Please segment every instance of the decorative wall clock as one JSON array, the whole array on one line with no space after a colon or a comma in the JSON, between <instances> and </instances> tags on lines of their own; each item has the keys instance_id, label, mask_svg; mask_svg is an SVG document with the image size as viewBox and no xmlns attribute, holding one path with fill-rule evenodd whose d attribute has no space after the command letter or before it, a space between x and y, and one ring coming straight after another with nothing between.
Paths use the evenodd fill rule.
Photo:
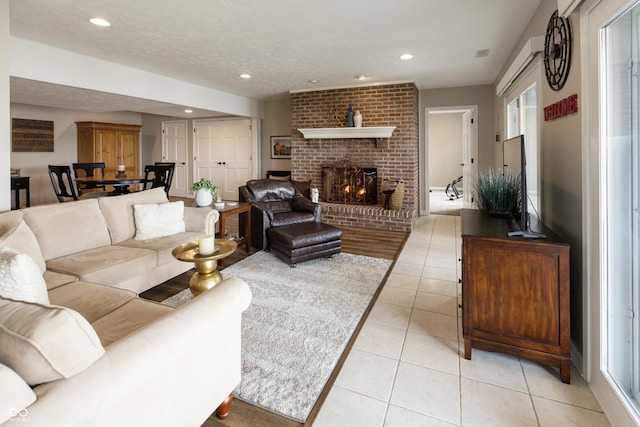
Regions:
<instances>
[{"instance_id":1,"label":"decorative wall clock","mask_svg":"<svg viewBox=\"0 0 640 427\"><path fill-rule=\"evenodd\" d=\"M552 89L557 91L561 89L566 82L569 72L571 63L572 45L571 25L569 19L559 16L556 9L549 21L546 33L544 51L544 64L546 77L549 85Z\"/></svg>"}]
</instances>

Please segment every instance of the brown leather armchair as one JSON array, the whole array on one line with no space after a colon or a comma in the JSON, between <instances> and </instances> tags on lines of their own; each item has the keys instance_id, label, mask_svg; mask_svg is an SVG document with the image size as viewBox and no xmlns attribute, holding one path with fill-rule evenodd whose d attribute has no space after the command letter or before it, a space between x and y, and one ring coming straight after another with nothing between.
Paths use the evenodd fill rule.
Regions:
<instances>
[{"instance_id":1,"label":"brown leather armchair","mask_svg":"<svg viewBox=\"0 0 640 427\"><path fill-rule=\"evenodd\" d=\"M249 202L252 206L251 215L251 226L252 246L265 250L269 249L267 234L268 228L307 222L320 222L321 212L320 204L312 202L301 194L290 181L262 179L248 181L244 186L239 186L239 201ZM244 229L244 218L240 215L240 230Z\"/></svg>"}]
</instances>

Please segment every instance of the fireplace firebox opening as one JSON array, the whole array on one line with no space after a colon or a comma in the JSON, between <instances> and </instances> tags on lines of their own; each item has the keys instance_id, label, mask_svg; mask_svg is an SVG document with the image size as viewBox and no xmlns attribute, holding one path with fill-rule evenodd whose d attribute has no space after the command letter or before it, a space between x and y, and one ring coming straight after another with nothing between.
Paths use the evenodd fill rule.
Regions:
<instances>
[{"instance_id":1,"label":"fireplace firebox opening","mask_svg":"<svg viewBox=\"0 0 640 427\"><path fill-rule=\"evenodd\" d=\"M324 201L328 202L346 204L377 205L377 168L364 168L350 161L340 161L329 165L322 166L322 196Z\"/></svg>"}]
</instances>

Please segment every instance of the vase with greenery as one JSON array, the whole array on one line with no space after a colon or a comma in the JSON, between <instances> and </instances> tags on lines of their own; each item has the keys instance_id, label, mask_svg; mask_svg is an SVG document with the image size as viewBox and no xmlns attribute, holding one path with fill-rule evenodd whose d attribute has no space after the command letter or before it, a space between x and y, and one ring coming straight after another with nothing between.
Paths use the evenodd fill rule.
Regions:
<instances>
[{"instance_id":1,"label":"vase with greenery","mask_svg":"<svg viewBox=\"0 0 640 427\"><path fill-rule=\"evenodd\" d=\"M218 194L219 187L215 185L209 180L205 178L201 178L200 180L192 184L190 188L191 192L195 193L195 201L198 206L207 206L211 205L214 196Z\"/></svg>"},{"instance_id":2,"label":"vase with greenery","mask_svg":"<svg viewBox=\"0 0 640 427\"><path fill-rule=\"evenodd\" d=\"M486 169L479 172L476 183L475 194L475 198L479 209L484 210L496 214L515 214L520 212L520 196L521 186L520 175L510 171L504 172L502 170Z\"/></svg>"}]
</instances>

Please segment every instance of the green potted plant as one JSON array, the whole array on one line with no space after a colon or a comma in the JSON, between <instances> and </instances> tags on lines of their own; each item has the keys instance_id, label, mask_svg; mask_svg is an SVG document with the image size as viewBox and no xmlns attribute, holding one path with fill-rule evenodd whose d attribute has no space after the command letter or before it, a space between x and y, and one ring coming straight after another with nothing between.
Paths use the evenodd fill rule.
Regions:
<instances>
[{"instance_id":1,"label":"green potted plant","mask_svg":"<svg viewBox=\"0 0 640 427\"><path fill-rule=\"evenodd\" d=\"M200 180L192 184L190 188L191 192L195 193L195 199L197 206L210 206L213 200L214 196L218 195L219 186L215 185L209 180L205 178L201 178Z\"/></svg>"},{"instance_id":2,"label":"green potted plant","mask_svg":"<svg viewBox=\"0 0 640 427\"><path fill-rule=\"evenodd\" d=\"M476 182L475 193L475 198L479 209L488 211L493 214L517 214L520 210L520 194L521 188L520 175L509 171L505 173L501 170L487 169L479 172Z\"/></svg>"}]
</instances>

